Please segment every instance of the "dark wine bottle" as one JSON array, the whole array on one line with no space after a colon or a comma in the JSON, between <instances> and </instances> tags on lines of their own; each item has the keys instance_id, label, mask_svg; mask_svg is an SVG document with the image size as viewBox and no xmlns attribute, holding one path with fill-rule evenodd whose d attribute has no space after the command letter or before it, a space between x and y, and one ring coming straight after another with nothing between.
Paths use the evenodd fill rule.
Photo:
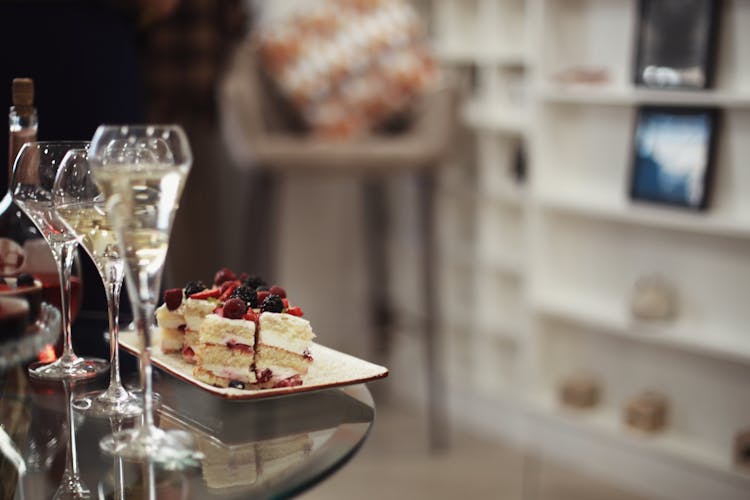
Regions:
<instances>
[{"instance_id":1,"label":"dark wine bottle","mask_svg":"<svg viewBox=\"0 0 750 500\"><path fill-rule=\"evenodd\" d=\"M34 89L33 80L26 78L15 78L13 82L13 102L9 114L9 144L8 175L0 175L0 193L5 193L0 203L0 277L15 276L23 272L30 272L35 275L56 271L51 253L36 227L12 200L11 183L13 166L17 153L25 143L36 140L38 124L37 114L34 105Z\"/></svg>"}]
</instances>

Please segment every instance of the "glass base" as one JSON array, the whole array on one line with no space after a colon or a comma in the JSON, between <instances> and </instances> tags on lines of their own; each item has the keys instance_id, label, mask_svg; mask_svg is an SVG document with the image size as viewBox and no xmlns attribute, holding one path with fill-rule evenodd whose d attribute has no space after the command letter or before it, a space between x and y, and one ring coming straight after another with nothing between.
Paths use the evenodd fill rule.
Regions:
<instances>
[{"instance_id":1,"label":"glass base","mask_svg":"<svg viewBox=\"0 0 750 500\"><path fill-rule=\"evenodd\" d=\"M34 378L49 380L75 380L91 378L103 373L109 369L109 363L103 359L74 357L71 361L63 357L54 362L47 364L40 362L36 362L31 364L28 369L29 375Z\"/></svg>"},{"instance_id":2,"label":"glass base","mask_svg":"<svg viewBox=\"0 0 750 500\"><path fill-rule=\"evenodd\" d=\"M65 472L62 481L60 485L52 498L54 500L77 500L94 498L89 489L83 484L78 476L74 476Z\"/></svg>"},{"instance_id":3,"label":"glass base","mask_svg":"<svg viewBox=\"0 0 750 500\"><path fill-rule=\"evenodd\" d=\"M119 431L103 438L99 444L102 451L109 454L133 461L147 461L152 462L170 470L180 470L199 466L199 462L203 457L202 453L196 450L193 436L189 432L178 430L171 430L165 431L154 426L150 427L142 426L138 428Z\"/></svg>"},{"instance_id":4,"label":"glass base","mask_svg":"<svg viewBox=\"0 0 750 500\"><path fill-rule=\"evenodd\" d=\"M143 410L142 397L126 390L123 388L111 395L108 390L102 391L95 391L84 394L74 400L72 404L75 411L82 413L88 416L99 417L120 417L124 418L135 417L141 414Z\"/></svg>"}]
</instances>

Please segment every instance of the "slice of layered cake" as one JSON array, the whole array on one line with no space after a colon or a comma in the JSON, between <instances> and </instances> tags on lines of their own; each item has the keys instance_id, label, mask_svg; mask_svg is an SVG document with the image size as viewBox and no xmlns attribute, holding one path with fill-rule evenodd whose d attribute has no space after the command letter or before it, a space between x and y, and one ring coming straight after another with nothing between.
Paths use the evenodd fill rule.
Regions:
<instances>
[{"instance_id":1,"label":"slice of layered cake","mask_svg":"<svg viewBox=\"0 0 750 500\"><path fill-rule=\"evenodd\" d=\"M260 314L259 327L257 333L255 367L259 384L264 388L302 385L302 378L307 372L311 360L310 349L312 341L315 337L309 322L303 318L284 312L273 312L265 311Z\"/></svg>"},{"instance_id":2,"label":"slice of layered cake","mask_svg":"<svg viewBox=\"0 0 750 500\"><path fill-rule=\"evenodd\" d=\"M200 326L195 359L197 364L193 370L193 375L200 380L215 386L243 388L256 382L256 375L253 369L256 326L252 316L246 319L247 307L241 299L231 298L214 314L207 315Z\"/></svg>"}]
</instances>

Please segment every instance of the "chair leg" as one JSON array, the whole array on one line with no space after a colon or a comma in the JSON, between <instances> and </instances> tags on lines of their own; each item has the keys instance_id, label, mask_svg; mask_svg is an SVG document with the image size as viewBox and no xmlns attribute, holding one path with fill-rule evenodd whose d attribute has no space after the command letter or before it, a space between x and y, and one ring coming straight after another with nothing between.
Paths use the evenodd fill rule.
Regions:
<instances>
[{"instance_id":1,"label":"chair leg","mask_svg":"<svg viewBox=\"0 0 750 500\"><path fill-rule=\"evenodd\" d=\"M392 313L389 301L389 295L390 285L388 263L388 242L389 226L386 196L386 182L381 179L367 179L363 187L363 193L365 225L365 236L367 267L367 278L370 313L370 323L373 329L373 348L381 363L387 361L390 353L391 341Z\"/></svg>"},{"instance_id":2,"label":"chair leg","mask_svg":"<svg viewBox=\"0 0 750 500\"><path fill-rule=\"evenodd\" d=\"M424 325L426 366L428 389L429 442L432 451L439 451L448 447L449 442L444 383L441 367L441 357L437 300L438 282L436 265L437 242L435 226L435 173L431 170L427 170L419 177L420 201L420 224L422 232L421 236L423 248L423 267L422 272L425 315Z\"/></svg>"}]
</instances>

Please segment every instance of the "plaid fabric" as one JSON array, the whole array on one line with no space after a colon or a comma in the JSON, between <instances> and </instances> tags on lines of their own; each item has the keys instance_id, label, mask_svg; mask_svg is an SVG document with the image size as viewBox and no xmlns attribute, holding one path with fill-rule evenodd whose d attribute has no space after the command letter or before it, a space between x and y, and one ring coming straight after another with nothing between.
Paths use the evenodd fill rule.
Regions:
<instances>
[{"instance_id":1,"label":"plaid fabric","mask_svg":"<svg viewBox=\"0 0 750 500\"><path fill-rule=\"evenodd\" d=\"M257 36L261 61L265 70L283 94L293 105L317 136L328 138L345 138L361 135L376 128L400 113L407 111L412 101L435 81L436 66L427 47L426 38L416 13L408 3L402 0L320 0L285 20L263 26Z\"/></svg>"},{"instance_id":2,"label":"plaid fabric","mask_svg":"<svg viewBox=\"0 0 750 500\"><path fill-rule=\"evenodd\" d=\"M173 14L146 27L144 34L144 74L148 106L148 119L152 122L180 121L189 122L213 120L216 113L215 88L234 43L244 35L248 23L243 0L181 0Z\"/></svg>"}]
</instances>

